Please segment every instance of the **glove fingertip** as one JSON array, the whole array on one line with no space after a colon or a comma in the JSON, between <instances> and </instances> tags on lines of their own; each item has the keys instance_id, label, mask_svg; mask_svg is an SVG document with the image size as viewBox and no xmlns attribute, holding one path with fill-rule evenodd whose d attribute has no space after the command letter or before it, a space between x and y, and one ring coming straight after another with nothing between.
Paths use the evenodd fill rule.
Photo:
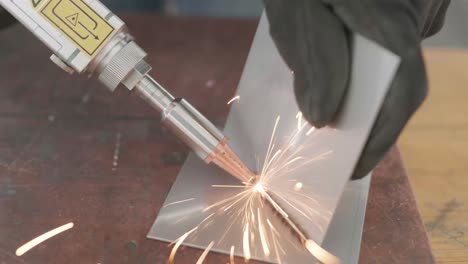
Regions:
<instances>
[{"instance_id":1,"label":"glove fingertip","mask_svg":"<svg viewBox=\"0 0 468 264\"><path fill-rule=\"evenodd\" d=\"M364 169L361 167L356 167L356 168L351 178L351 180L359 180L363 178L368 175L371 170L369 169Z\"/></svg>"},{"instance_id":2,"label":"glove fingertip","mask_svg":"<svg viewBox=\"0 0 468 264\"><path fill-rule=\"evenodd\" d=\"M331 87L337 92L332 94L324 94L325 90L313 88L312 84L307 84L307 82L302 81L300 77L296 76L294 85L295 89L296 99L300 109L302 112L305 119L312 125L317 128L321 128L331 124L334 120L339 109L343 95L345 91L345 86L341 87Z\"/></svg>"}]
</instances>

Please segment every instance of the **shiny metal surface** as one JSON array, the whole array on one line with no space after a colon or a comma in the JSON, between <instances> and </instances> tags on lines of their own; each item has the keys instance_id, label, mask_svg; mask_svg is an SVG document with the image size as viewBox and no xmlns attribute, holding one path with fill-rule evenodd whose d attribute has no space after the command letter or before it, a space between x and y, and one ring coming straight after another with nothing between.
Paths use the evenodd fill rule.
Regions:
<instances>
[{"instance_id":1,"label":"shiny metal surface","mask_svg":"<svg viewBox=\"0 0 468 264\"><path fill-rule=\"evenodd\" d=\"M143 59L147 56L146 52L142 49L134 42L130 41L122 47L101 67L102 71L98 72L98 77L101 82L112 91L113 91L122 83L130 90L147 74L152 67L146 66L146 71L142 74L138 74L139 72L135 70L139 64L145 63ZM128 79L132 79L135 81L128 83L124 82ZM135 74L137 78L132 78Z\"/></svg>"},{"instance_id":2,"label":"shiny metal surface","mask_svg":"<svg viewBox=\"0 0 468 264\"><path fill-rule=\"evenodd\" d=\"M163 110L162 119L165 124L188 145L189 145L196 154L204 161L216 148L222 139L217 138L211 131L207 130L199 120L198 121L184 105L189 104L182 99L174 102L167 108Z\"/></svg>"},{"instance_id":3,"label":"shiny metal surface","mask_svg":"<svg viewBox=\"0 0 468 264\"><path fill-rule=\"evenodd\" d=\"M310 163L288 170L286 174L277 175L271 178L265 187L269 192L287 192L286 199L292 203L282 202L281 207L304 233L307 238L321 244L325 238L341 196L356 163L386 92L398 66L399 60L396 56L364 38L355 35L353 48L354 58L351 85L341 114L334 128L327 128L316 131L309 136L291 137L298 129L298 111L292 88L292 74L280 57L268 33L268 23L264 16L260 23L237 93L240 97L239 102L233 104L224 133L231 139L231 146L250 167L260 169L264 167L273 129L278 122L273 142L277 149L289 144L288 154L293 152L302 157L311 158L317 157L319 161ZM196 234L187 238L185 244L203 249L211 241L216 240L213 251L228 253L233 245L237 256L245 255L242 249L242 234L245 229L245 223L222 212L203 210L220 201L235 196L244 190L240 188L215 188L221 185L234 185L239 184L215 168L205 166L190 156L176 181L148 236L152 238L171 242L196 226L211 213L215 213L208 228L197 229ZM288 253L282 256L282 263L310 263L313 259L290 232L291 228L281 224L281 219L271 210L262 210L263 214L270 220L282 236L284 251ZM279 262L274 256L265 254L258 238L253 240L251 258L275 263ZM305 195L312 199L308 204L293 202ZM295 182L300 182L303 186L300 192L293 191ZM300 213L311 209L315 212L304 215ZM358 224L363 214L355 216Z\"/></svg>"},{"instance_id":4,"label":"shiny metal surface","mask_svg":"<svg viewBox=\"0 0 468 264\"><path fill-rule=\"evenodd\" d=\"M168 108L170 104L176 99L162 87L159 83L149 76L145 76L135 87L135 92L145 101L155 109L161 113L164 109Z\"/></svg>"},{"instance_id":5,"label":"shiny metal surface","mask_svg":"<svg viewBox=\"0 0 468 264\"><path fill-rule=\"evenodd\" d=\"M193 150L195 154L208 164L212 162L230 174L242 181L248 180L254 176L252 172L244 164L231 149L225 136L215 126L184 99L176 99L151 77L146 76L136 85L135 90L139 96L159 112L162 114L162 122Z\"/></svg>"},{"instance_id":6,"label":"shiny metal surface","mask_svg":"<svg viewBox=\"0 0 468 264\"><path fill-rule=\"evenodd\" d=\"M364 227L364 218L366 214L366 209L368 202L368 198L372 175L372 171L368 176L360 180L348 182L346 186L322 244L323 248L331 252L341 259L342 263L351 264L359 264L362 235Z\"/></svg>"}]
</instances>

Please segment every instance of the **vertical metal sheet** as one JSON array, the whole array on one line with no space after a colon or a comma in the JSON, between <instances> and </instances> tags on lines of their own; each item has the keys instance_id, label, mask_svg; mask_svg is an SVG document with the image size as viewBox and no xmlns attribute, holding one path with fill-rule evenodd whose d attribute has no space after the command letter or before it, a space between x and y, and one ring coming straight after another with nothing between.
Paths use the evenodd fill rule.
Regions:
<instances>
[{"instance_id":1,"label":"vertical metal sheet","mask_svg":"<svg viewBox=\"0 0 468 264\"><path fill-rule=\"evenodd\" d=\"M342 263L351 264L357 264L359 261L363 228L371 179L371 174L360 180L351 181L347 184L329 227L322 245L325 249L332 253L341 259Z\"/></svg>"},{"instance_id":2,"label":"vertical metal sheet","mask_svg":"<svg viewBox=\"0 0 468 264\"><path fill-rule=\"evenodd\" d=\"M308 125L301 125L301 133L298 132L298 110L292 88L292 74L279 55L269 34L267 19L263 15L237 92L240 97L239 101L233 104L226 124L225 133L230 139L233 148L248 165L261 171L268 148L273 128L279 119L274 141L275 151L281 148L287 155L296 153L293 157L303 157L309 160L316 158L313 162L299 162L302 166L289 166L280 173L272 176L267 186L268 190L276 195L280 203L287 212L307 234L310 238L320 244L323 242L344 189L351 175L399 62L398 57L358 35L354 36L352 81L342 111L335 127L322 129L306 136ZM184 244L200 248L206 247L211 241L215 241L212 251L229 253L233 245L236 255L242 256L245 252L242 242L246 224L234 215L243 207L237 204L224 213L204 209L221 200L230 198L244 190L239 188L216 188L212 185L240 185L233 177L227 175L213 166L206 166L202 161L191 155L186 162L172 188L170 193L151 230L147 237L171 242L203 222L202 228L198 228L186 239ZM312 257L305 250L273 211L256 204L261 210L264 218L269 220L281 235L279 242L284 252L279 254L283 263L311 263ZM266 254L258 234L250 236L251 258L277 263L278 260L274 253ZM361 211L356 222L358 226L363 216ZM302 185L300 191L295 190L299 181ZM203 220L212 213L216 214L204 222ZM289 150L283 146L291 142ZM292 134L301 134L292 140Z\"/></svg>"}]
</instances>

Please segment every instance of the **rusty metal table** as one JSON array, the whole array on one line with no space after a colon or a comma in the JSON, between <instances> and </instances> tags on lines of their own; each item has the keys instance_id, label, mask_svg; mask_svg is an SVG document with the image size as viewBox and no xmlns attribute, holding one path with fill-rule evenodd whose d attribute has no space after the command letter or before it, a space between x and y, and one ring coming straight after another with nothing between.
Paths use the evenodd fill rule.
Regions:
<instances>
[{"instance_id":1,"label":"rusty metal table","mask_svg":"<svg viewBox=\"0 0 468 264\"><path fill-rule=\"evenodd\" d=\"M68 76L47 60L50 52L20 25L0 32L0 263L165 263L170 251L166 243L146 239L146 235L180 169L188 149L160 125L158 115L138 98L121 88L112 95L96 82L82 77ZM141 45L150 53L149 61L154 67L154 76L175 95L185 97L216 123L222 124L228 112L227 100L234 94L256 27L256 20L161 17L152 14L123 16ZM360 259L362 263L434 263L432 255L413 195L398 152L395 148L378 167L372 182L367 211ZM17 257L14 252L18 246L44 232L68 222L75 222L74 228L40 245L21 257ZM179 251L176 263L194 263L201 251L185 248ZM227 263L225 256L212 253L205 263Z\"/></svg>"}]
</instances>

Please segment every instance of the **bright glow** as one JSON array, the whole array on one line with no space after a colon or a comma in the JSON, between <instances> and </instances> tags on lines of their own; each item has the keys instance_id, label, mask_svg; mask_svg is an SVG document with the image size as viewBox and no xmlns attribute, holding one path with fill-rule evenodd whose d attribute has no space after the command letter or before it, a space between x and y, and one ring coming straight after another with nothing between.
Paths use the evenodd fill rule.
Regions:
<instances>
[{"instance_id":1,"label":"bright glow","mask_svg":"<svg viewBox=\"0 0 468 264\"><path fill-rule=\"evenodd\" d=\"M227 104L229 105L236 101L240 101L240 96L238 95L236 96L235 96L230 100L229 100Z\"/></svg>"},{"instance_id":2,"label":"bright glow","mask_svg":"<svg viewBox=\"0 0 468 264\"><path fill-rule=\"evenodd\" d=\"M258 183L254 185L253 190L258 193L264 193L265 191L264 186L260 183Z\"/></svg>"},{"instance_id":3,"label":"bright glow","mask_svg":"<svg viewBox=\"0 0 468 264\"><path fill-rule=\"evenodd\" d=\"M311 127L306 133L306 136L308 136L313 133L316 129L315 127Z\"/></svg>"},{"instance_id":4,"label":"bright glow","mask_svg":"<svg viewBox=\"0 0 468 264\"><path fill-rule=\"evenodd\" d=\"M261 213L260 212L260 208L257 208L258 218L258 228L260 235L261 242L264 254L266 255L264 256L268 256L270 255L270 251L267 240L266 235L266 234L262 221Z\"/></svg>"},{"instance_id":5,"label":"bright glow","mask_svg":"<svg viewBox=\"0 0 468 264\"><path fill-rule=\"evenodd\" d=\"M237 250L243 252L244 262L248 262L252 256L263 252L264 256L268 256L282 264L282 259L288 255L285 245L287 243L298 243L308 239L289 217L288 213L300 215L318 228L322 228L319 223L323 219L332 217L322 209L315 195L300 191L304 188L303 182L294 181L294 186L290 183L295 170L314 162L320 161L328 156L333 151L325 151L311 157L304 155L305 151L314 144L307 144L312 137L305 137L316 131L312 126L305 134L306 123L300 111L296 116L297 122L297 128L288 136L276 134L279 130L280 116L276 118L269 141L263 164L258 160L256 171L260 173L255 177L255 182L248 181L233 185L210 185L214 188L227 188L238 192L225 199L211 203L202 209L203 213L212 213L193 229L185 234L177 240L168 262L173 264L175 253L187 237L199 235L198 231L206 230L212 228L217 216L227 219L227 223L222 223L225 227L218 238L210 243L196 264L201 264L214 245L223 245L224 238L229 243L242 243L242 248ZM278 214L274 217L281 217L291 230L297 233L298 240L285 239L284 234L278 230L268 218L268 214L264 211L266 207L272 207ZM302 245L318 260L327 260L327 264L340 263L338 259L323 249L312 241L308 241ZM232 238L230 232L239 225L243 227L241 241L228 241ZM230 252L230 264L234 263L235 248L231 245ZM175 204L192 201L188 199L171 204ZM237 95L228 104L240 99ZM262 246L258 249L253 247L258 243ZM288 212L283 209L283 204L287 208ZM286 139L282 144L277 143ZM329 262L330 258L335 262Z\"/></svg>"},{"instance_id":6,"label":"bright glow","mask_svg":"<svg viewBox=\"0 0 468 264\"><path fill-rule=\"evenodd\" d=\"M294 190L296 191L300 191L303 187L303 183L301 182L297 182L294 186Z\"/></svg>"},{"instance_id":7,"label":"bright glow","mask_svg":"<svg viewBox=\"0 0 468 264\"><path fill-rule=\"evenodd\" d=\"M330 264L341 264L341 260L324 249L319 245L315 242L311 240L306 240L305 245L306 249L318 260L323 263Z\"/></svg>"},{"instance_id":8,"label":"bright glow","mask_svg":"<svg viewBox=\"0 0 468 264\"><path fill-rule=\"evenodd\" d=\"M214 245L214 241L211 241L211 242L206 248L196 263L197 264L202 264L205 259L207 256L209 252L213 246Z\"/></svg>"},{"instance_id":9,"label":"bright glow","mask_svg":"<svg viewBox=\"0 0 468 264\"><path fill-rule=\"evenodd\" d=\"M233 246L231 246L230 255L230 264L234 264L235 263L234 260L234 255L235 247Z\"/></svg>"},{"instance_id":10,"label":"bright glow","mask_svg":"<svg viewBox=\"0 0 468 264\"><path fill-rule=\"evenodd\" d=\"M74 225L73 223L69 223L65 225L64 225L52 230L45 233L37 237L23 245L16 250L16 254L17 256L21 256L34 247L47 240L67 230L72 228Z\"/></svg>"},{"instance_id":11,"label":"bright glow","mask_svg":"<svg viewBox=\"0 0 468 264\"><path fill-rule=\"evenodd\" d=\"M244 230L243 239L243 248L244 256L245 260L250 260L251 256L250 251L249 232L249 226L248 222L245 226Z\"/></svg>"},{"instance_id":12,"label":"bright glow","mask_svg":"<svg viewBox=\"0 0 468 264\"><path fill-rule=\"evenodd\" d=\"M303 116L302 112L298 112L296 116L297 122L297 129L300 130L302 129L302 120Z\"/></svg>"}]
</instances>

